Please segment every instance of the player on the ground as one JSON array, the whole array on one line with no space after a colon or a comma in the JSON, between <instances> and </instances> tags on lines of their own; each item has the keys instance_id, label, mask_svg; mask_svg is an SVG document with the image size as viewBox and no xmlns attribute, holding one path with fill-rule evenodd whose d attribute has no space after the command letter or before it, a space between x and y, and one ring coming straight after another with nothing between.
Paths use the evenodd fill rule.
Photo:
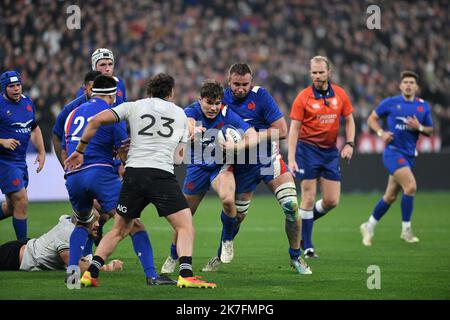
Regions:
<instances>
[{"instance_id":1,"label":"player on the ground","mask_svg":"<svg viewBox=\"0 0 450 320\"><path fill-rule=\"evenodd\" d=\"M236 146L232 143L228 148L233 147L240 150L247 148L256 142L257 138L255 130L234 112L226 106L222 105L222 99L224 95L224 90L221 84L214 80L206 80L200 90L199 100L186 107L184 111L188 119L189 134L191 138L190 161L187 167L186 176L184 181L183 192L193 216L204 196L211 186L217 193L221 201L223 208L220 219L233 222L229 227L230 233L225 237L231 240L234 223L237 212L235 202L235 183L232 165L223 162L222 149L217 149L218 143L218 133L223 126L230 125L238 129L244 133L244 139ZM161 269L161 273L170 273L174 272L178 256L176 250L176 234L171 246L170 254Z\"/></svg>"},{"instance_id":2,"label":"player on the ground","mask_svg":"<svg viewBox=\"0 0 450 320\"><path fill-rule=\"evenodd\" d=\"M378 222L389 209L391 205L396 199L400 191L404 192L401 201L402 223L402 230L400 238L409 243L419 243L419 238L414 235L411 228L411 218L413 210L413 203L417 188L415 177L412 171L415 165L416 149L416 144L420 134L430 136L433 132L433 126L430 107L427 102L417 97L419 76L414 72L410 71L403 71L400 76L400 87L401 95L384 99L371 114L366 122L386 144L383 156L383 163L389 174L386 190L383 196L378 202L368 220L359 227L363 237L362 241L365 246L371 246L375 227ZM388 131L384 131L379 122L380 118L387 118Z\"/></svg>"},{"instance_id":3,"label":"player on the ground","mask_svg":"<svg viewBox=\"0 0 450 320\"><path fill-rule=\"evenodd\" d=\"M46 233L38 238L12 241L0 245L0 270L32 271L51 270L59 270L64 269L68 266L69 256L69 241L70 235L76 224L76 216L62 215L59 219L58 224ZM99 215L96 211L95 217L87 227L90 238L95 238L97 232ZM119 260L112 260L103 271L118 271L122 270L123 262ZM89 263L89 257L82 257L79 262L80 270L87 270Z\"/></svg>"},{"instance_id":4,"label":"player on the ground","mask_svg":"<svg viewBox=\"0 0 450 320\"><path fill-rule=\"evenodd\" d=\"M86 102L91 98L93 82L97 76L101 75L101 72L97 71L90 71L85 75L83 89L83 94L79 96L67 104L59 113L54 124L52 132L53 132L52 139L53 144L56 155L62 166L64 166L61 154L62 150L61 147L61 143L64 137L64 126L68 115L76 108Z\"/></svg>"},{"instance_id":5,"label":"player on the ground","mask_svg":"<svg viewBox=\"0 0 450 320\"><path fill-rule=\"evenodd\" d=\"M26 189L28 185L28 170L26 160L26 151L30 140L36 148L38 153L35 162L38 163L37 174L41 171L45 162L45 151L43 139L41 131L35 119L35 106L30 98L22 94L22 80L20 74L15 71L6 71L0 77L0 170L1 174L0 181L0 188L6 198L6 202L0 203L0 220L13 216L13 226L18 240L27 240L27 216L28 198Z\"/></svg>"},{"instance_id":6,"label":"player on the ground","mask_svg":"<svg viewBox=\"0 0 450 320\"><path fill-rule=\"evenodd\" d=\"M239 231L240 225L246 216L255 188L262 180L276 197L285 215L285 229L289 244L289 252L291 264L300 274L310 274L311 270L301 258L300 239L301 221L298 215L298 207L296 189L294 181L279 153L278 140L287 137L287 125L282 113L274 99L265 88L254 85L250 65L243 63L237 63L230 66L228 82L229 86L225 91L223 103L236 113L245 121L255 128L258 133L259 145L259 151L257 155L253 152L247 152L244 163L234 165L234 171L236 182L236 197L237 217L236 221L223 221L223 229L217 256L212 257L202 271L216 271L222 262L230 263L234 255L233 240ZM232 231L228 231L229 225L233 225ZM232 237L226 236L231 232Z\"/></svg>"},{"instance_id":7,"label":"player on the ground","mask_svg":"<svg viewBox=\"0 0 450 320\"><path fill-rule=\"evenodd\" d=\"M349 98L344 89L330 82L331 70L331 65L327 58L322 56L314 56L310 62L310 74L313 84L299 93L293 103L290 116L291 120L288 142L288 162L291 173L301 181L301 203L299 211L302 218L302 241L305 252L305 258L317 258L312 241L313 221L323 216L338 205L340 197L341 178L339 163L339 152L336 145L341 116L344 117L346 141L344 146L340 153L342 158L350 161L353 153L355 134L355 125L352 113L353 109ZM318 182L320 187L322 199L315 202Z\"/></svg>"},{"instance_id":8,"label":"player on the ground","mask_svg":"<svg viewBox=\"0 0 450 320\"><path fill-rule=\"evenodd\" d=\"M82 167L67 171L67 179L66 184L72 205L77 217L77 225L72 233L70 240L70 250L68 274L74 273L74 277L79 281L79 271L76 267L87 243L87 231L86 226L92 218L93 199L96 199L101 206L101 210L111 216L115 214L122 184L117 173L113 167L114 163L113 152L122 145L122 141L128 138L124 121L100 128L86 150L85 161ZM92 98L86 103L75 109L69 114L65 126L65 138L62 143L62 147L68 156L76 152L77 143L86 143L80 138L92 117L104 110L109 110L116 97L116 82L112 77L101 75L95 78L92 90ZM158 279L153 262L153 254L148 236L143 226L139 221L135 221L131 235L134 248L145 270L148 284L165 284L165 279ZM167 284L174 284L173 280L168 282ZM152 283L156 281L162 283Z\"/></svg>"},{"instance_id":9,"label":"player on the ground","mask_svg":"<svg viewBox=\"0 0 450 320\"><path fill-rule=\"evenodd\" d=\"M143 210L149 203L153 203L157 209L159 215L165 217L177 234L177 252L180 264L177 286L182 287L209 288L215 288L216 284L203 281L193 275L192 268L192 255L194 236L194 228L192 222L192 214L173 173L174 167L174 162L178 163L182 161L184 151L188 136L187 119L182 109L172 103L175 83L173 77L166 74L158 74L150 79L147 89L148 98L122 104L114 108L103 111L91 119L81 138L74 153L65 162L66 168L76 170L83 165L84 159L83 154L90 146L89 140L105 126L124 120L128 120L130 126L131 138L123 185L117 207L118 211L111 231L107 233L101 241L88 271L84 273L81 282L86 286L96 286L100 268L106 259L114 250L118 244L131 230L133 219L139 218Z\"/></svg>"}]
</instances>

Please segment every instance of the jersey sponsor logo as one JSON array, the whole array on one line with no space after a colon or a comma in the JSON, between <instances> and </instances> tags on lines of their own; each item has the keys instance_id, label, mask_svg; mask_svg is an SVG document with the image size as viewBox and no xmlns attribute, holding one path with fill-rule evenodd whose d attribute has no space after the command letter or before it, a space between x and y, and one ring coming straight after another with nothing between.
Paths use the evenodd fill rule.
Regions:
<instances>
[{"instance_id":1,"label":"jersey sponsor logo","mask_svg":"<svg viewBox=\"0 0 450 320\"><path fill-rule=\"evenodd\" d=\"M118 203L117 210L118 210L123 213L127 213L127 207L123 205L119 204Z\"/></svg>"},{"instance_id":2,"label":"jersey sponsor logo","mask_svg":"<svg viewBox=\"0 0 450 320\"><path fill-rule=\"evenodd\" d=\"M247 108L250 110L255 110L256 106L255 102L254 101L250 101L252 102L248 103Z\"/></svg>"},{"instance_id":3,"label":"jersey sponsor logo","mask_svg":"<svg viewBox=\"0 0 450 320\"><path fill-rule=\"evenodd\" d=\"M334 123L336 121L337 117L337 115L335 114L326 114L322 115L317 115L316 119L322 124L330 123Z\"/></svg>"},{"instance_id":4,"label":"jersey sponsor logo","mask_svg":"<svg viewBox=\"0 0 450 320\"><path fill-rule=\"evenodd\" d=\"M28 125L33 121L32 119L24 123L22 122L16 122L11 124L11 126L18 126L24 128L28 127Z\"/></svg>"},{"instance_id":5,"label":"jersey sponsor logo","mask_svg":"<svg viewBox=\"0 0 450 320\"><path fill-rule=\"evenodd\" d=\"M26 110L29 112L33 111L32 110L32 108L29 104L26 106Z\"/></svg>"},{"instance_id":6,"label":"jersey sponsor logo","mask_svg":"<svg viewBox=\"0 0 450 320\"><path fill-rule=\"evenodd\" d=\"M425 110L424 109L422 105L420 105L417 107L417 111L421 113Z\"/></svg>"},{"instance_id":7,"label":"jersey sponsor logo","mask_svg":"<svg viewBox=\"0 0 450 320\"><path fill-rule=\"evenodd\" d=\"M21 179L17 178L13 180L12 183L14 186L18 186L20 184L20 180Z\"/></svg>"},{"instance_id":8,"label":"jersey sponsor logo","mask_svg":"<svg viewBox=\"0 0 450 320\"><path fill-rule=\"evenodd\" d=\"M395 119L403 123L397 123L396 122L395 129L403 131L404 130L408 130L407 123L407 118L405 117L395 117Z\"/></svg>"}]
</instances>

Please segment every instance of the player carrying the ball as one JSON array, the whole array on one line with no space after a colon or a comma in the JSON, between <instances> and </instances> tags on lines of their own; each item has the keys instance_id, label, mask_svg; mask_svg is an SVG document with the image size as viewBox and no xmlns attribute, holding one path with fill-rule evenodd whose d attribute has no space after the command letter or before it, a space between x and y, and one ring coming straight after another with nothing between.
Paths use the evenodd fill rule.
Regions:
<instances>
[{"instance_id":1,"label":"player carrying the ball","mask_svg":"<svg viewBox=\"0 0 450 320\"><path fill-rule=\"evenodd\" d=\"M224 163L222 149L238 152L249 147L255 147L257 143L257 135L255 130L235 113L226 106L222 105L224 90L221 84L214 80L206 80L201 87L199 100L193 103L184 109L187 117L191 144L190 153L190 161L188 165L183 188L183 192L193 215L211 185L221 200L223 209L221 215L222 221L233 221L237 214L235 202L235 191L236 187L232 167L229 162ZM171 246L170 253L161 270L162 274L173 273L178 259L176 247L176 233ZM230 139L220 142L218 138L222 128L231 126L242 131L243 139L236 143ZM231 238L231 233L225 236ZM229 228L233 230L233 224Z\"/></svg>"}]
</instances>

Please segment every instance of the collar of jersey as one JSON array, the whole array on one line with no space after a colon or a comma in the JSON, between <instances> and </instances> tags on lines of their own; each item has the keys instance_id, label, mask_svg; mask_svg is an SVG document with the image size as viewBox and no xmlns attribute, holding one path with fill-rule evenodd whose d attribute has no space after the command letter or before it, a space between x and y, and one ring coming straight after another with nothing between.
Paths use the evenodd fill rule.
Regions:
<instances>
[{"instance_id":1,"label":"collar of jersey","mask_svg":"<svg viewBox=\"0 0 450 320\"><path fill-rule=\"evenodd\" d=\"M95 97L91 97L88 102L91 103L99 104L103 104L108 106L110 107L112 107L108 105L107 102L102 99ZM95 102L94 100L95 98Z\"/></svg>"},{"instance_id":2,"label":"collar of jersey","mask_svg":"<svg viewBox=\"0 0 450 320\"><path fill-rule=\"evenodd\" d=\"M317 90L314 85L311 85L313 93L314 93L315 99L328 98L334 97L335 96L334 91L332 87L330 82L328 80L328 90L326 95L324 96L320 93Z\"/></svg>"}]
</instances>

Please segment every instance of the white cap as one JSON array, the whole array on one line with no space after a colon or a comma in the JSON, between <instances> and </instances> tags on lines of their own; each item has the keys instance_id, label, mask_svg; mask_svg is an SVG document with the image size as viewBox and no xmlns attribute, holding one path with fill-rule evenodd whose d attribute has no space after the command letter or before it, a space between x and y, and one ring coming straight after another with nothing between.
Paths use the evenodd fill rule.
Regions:
<instances>
[{"instance_id":1,"label":"white cap","mask_svg":"<svg viewBox=\"0 0 450 320\"><path fill-rule=\"evenodd\" d=\"M92 64L92 68L95 72L97 62L102 59L111 59L114 64L114 56L111 50L104 48L97 48L93 53L91 58Z\"/></svg>"}]
</instances>

